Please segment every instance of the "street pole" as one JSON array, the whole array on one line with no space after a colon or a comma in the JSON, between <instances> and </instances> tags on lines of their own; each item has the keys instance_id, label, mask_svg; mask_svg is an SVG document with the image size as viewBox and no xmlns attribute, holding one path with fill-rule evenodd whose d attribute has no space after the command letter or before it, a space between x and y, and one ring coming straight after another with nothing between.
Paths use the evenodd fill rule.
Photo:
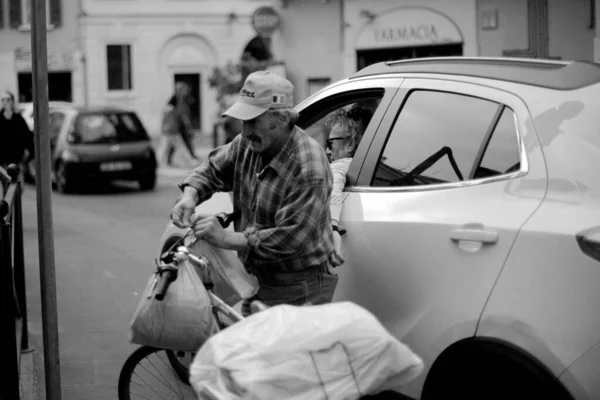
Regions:
<instances>
[{"instance_id":1,"label":"street pole","mask_svg":"<svg viewBox=\"0 0 600 400\"><path fill-rule=\"evenodd\" d=\"M47 400L61 400L61 382L60 373L56 289L54 254L50 167L51 163L49 134L48 129L48 93L46 0L31 0L31 16L32 14L31 29L32 66L35 144L36 181L38 232L41 298L45 384Z\"/></svg>"}]
</instances>

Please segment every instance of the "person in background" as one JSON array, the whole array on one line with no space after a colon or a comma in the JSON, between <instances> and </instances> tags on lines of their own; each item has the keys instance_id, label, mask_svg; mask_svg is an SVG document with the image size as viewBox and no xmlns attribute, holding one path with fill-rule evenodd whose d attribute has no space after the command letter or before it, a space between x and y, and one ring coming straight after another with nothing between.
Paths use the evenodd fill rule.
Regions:
<instances>
[{"instance_id":1,"label":"person in background","mask_svg":"<svg viewBox=\"0 0 600 400\"><path fill-rule=\"evenodd\" d=\"M208 159L189 174L180 185L182 195L173 208L171 215L173 223L180 228L191 227L197 237L217 247L238 251L247 270L258 278L259 288L256 297L244 301L243 313L248 316L252 300L260 300L268 306L280 304L302 305L309 303L314 305L331 302L339 278L331 267L331 258L334 252L332 225L328 206L332 187L332 173L323 147L295 125L299 115L293 108L293 84L274 72L260 71L248 75L237 101L223 114L242 121L242 131L231 142L212 151ZM234 209L242 211L237 232L224 230L214 216L206 218L193 215L196 205L207 200L216 192L232 192Z\"/></svg>"},{"instance_id":2,"label":"person in background","mask_svg":"<svg viewBox=\"0 0 600 400\"><path fill-rule=\"evenodd\" d=\"M327 154L332 164L330 164L333 176L333 186L330 204L330 209L334 235L335 256L332 261L333 266L337 267L341 265L345 262L341 250L340 217L342 206L344 199L343 192L346 182L346 175L353 157L360 142L367 125L372 115L369 110L359 107L352 107L350 110L340 109L328 118L326 126L330 127L330 133L327 141Z\"/></svg>"},{"instance_id":3,"label":"person in background","mask_svg":"<svg viewBox=\"0 0 600 400\"><path fill-rule=\"evenodd\" d=\"M1 94L0 101L0 166L5 168L12 163L23 167L26 162L34 157L34 146L33 135L22 116L16 108L14 93L6 91Z\"/></svg>"},{"instance_id":4,"label":"person in background","mask_svg":"<svg viewBox=\"0 0 600 400\"><path fill-rule=\"evenodd\" d=\"M194 140L194 129L191 122L191 111L189 103L190 89L189 85L184 82L177 82L175 86L175 93L174 98L170 99L175 101L177 113L179 118L179 133L192 159L197 162L200 159L195 155Z\"/></svg>"},{"instance_id":5,"label":"person in background","mask_svg":"<svg viewBox=\"0 0 600 400\"><path fill-rule=\"evenodd\" d=\"M179 131L179 119L177 113L175 96L173 96L165 106L162 113L162 120L161 127L162 139L161 148L159 152L159 158L160 162L168 166L173 166L173 156L181 141L181 137Z\"/></svg>"}]
</instances>

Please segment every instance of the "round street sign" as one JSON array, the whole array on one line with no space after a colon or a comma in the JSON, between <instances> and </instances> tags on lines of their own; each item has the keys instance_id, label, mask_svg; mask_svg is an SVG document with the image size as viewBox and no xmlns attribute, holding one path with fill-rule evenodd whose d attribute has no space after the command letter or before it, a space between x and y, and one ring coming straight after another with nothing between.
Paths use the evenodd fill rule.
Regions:
<instances>
[{"instance_id":1,"label":"round street sign","mask_svg":"<svg viewBox=\"0 0 600 400\"><path fill-rule=\"evenodd\" d=\"M267 6L263 6L256 9L252 17L252 23L253 27L258 34L259 35L265 37L269 37L278 29L280 22L280 17L278 13L271 7Z\"/></svg>"}]
</instances>

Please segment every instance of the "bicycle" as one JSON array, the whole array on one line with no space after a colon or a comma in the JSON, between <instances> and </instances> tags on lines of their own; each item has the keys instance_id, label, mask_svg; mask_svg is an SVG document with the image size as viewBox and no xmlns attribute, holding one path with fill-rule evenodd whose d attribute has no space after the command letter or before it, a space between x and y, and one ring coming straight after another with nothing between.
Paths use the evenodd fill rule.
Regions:
<instances>
[{"instance_id":1,"label":"bicycle","mask_svg":"<svg viewBox=\"0 0 600 400\"><path fill-rule=\"evenodd\" d=\"M189 365L195 356L194 352L163 349L147 346L140 346L126 360L120 372L118 384L118 400L142 399L147 400L157 399L196 400L197 398L189 382ZM187 246L180 244L192 233L191 229L185 236L180 239L161 255L158 265L161 277L155 292L155 298L159 301L163 299L170 283L176 279L177 263L183 260L187 260L202 271L201 277L211 302L212 312L219 331L225 329L229 326L245 318L213 292L214 285L210 276L210 264L206 258L195 253L190 249L196 239L192 240ZM239 217L239 213L223 214L217 216L221 224L225 229L235 219ZM377 395L363 397L362 399L396 399L396 395L389 392L384 392ZM251 313L263 310L267 307L258 300L251 303Z\"/></svg>"},{"instance_id":2,"label":"bicycle","mask_svg":"<svg viewBox=\"0 0 600 400\"><path fill-rule=\"evenodd\" d=\"M183 352L146 346L140 346L127 358L120 372L118 384L118 400L145 399L197 399L189 383L189 373L188 366L195 354L187 351ZM204 257L195 253L190 249L193 245L195 238L186 246L182 242L192 233L191 229L188 233L161 255L158 265L160 277L154 297L159 301L163 299L170 283L177 278L177 264L183 260L189 261L202 272L201 277L210 299L212 311L218 330L222 330L236 322L241 321L244 317L213 292L214 285L211 278L209 261ZM230 214L223 213L216 216L224 228L228 227L233 221L239 217L239 213L234 212ZM254 310L263 309L261 305L253 304Z\"/></svg>"}]
</instances>

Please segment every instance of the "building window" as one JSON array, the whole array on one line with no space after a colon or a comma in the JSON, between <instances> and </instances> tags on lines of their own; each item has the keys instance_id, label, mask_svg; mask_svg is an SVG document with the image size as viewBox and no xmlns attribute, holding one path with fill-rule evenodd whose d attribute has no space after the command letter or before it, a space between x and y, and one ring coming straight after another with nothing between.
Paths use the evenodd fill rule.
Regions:
<instances>
[{"instance_id":1,"label":"building window","mask_svg":"<svg viewBox=\"0 0 600 400\"><path fill-rule=\"evenodd\" d=\"M21 0L21 27L30 27L32 20L32 0ZM51 4L50 0L46 0L46 20L48 25L52 25L51 20Z\"/></svg>"},{"instance_id":2,"label":"building window","mask_svg":"<svg viewBox=\"0 0 600 400\"><path fill-rule=\"evenodd\" d=\"M307 81L307 96L309 96L324 88L329 85L331 81L330 78L309 78Z\"/></svg>"},{"instance_id":3,"label":"building window","mask_svg":"<svg viewBox=\"0 0 600 400\"><path fill-rule=\"evenodd\" d=\"M131 69L131 45L107 45L107 61L108 83L108 91L125 90L132 90L132 85L131 78L132 74Z\"/></svg>"}]
</instances>

